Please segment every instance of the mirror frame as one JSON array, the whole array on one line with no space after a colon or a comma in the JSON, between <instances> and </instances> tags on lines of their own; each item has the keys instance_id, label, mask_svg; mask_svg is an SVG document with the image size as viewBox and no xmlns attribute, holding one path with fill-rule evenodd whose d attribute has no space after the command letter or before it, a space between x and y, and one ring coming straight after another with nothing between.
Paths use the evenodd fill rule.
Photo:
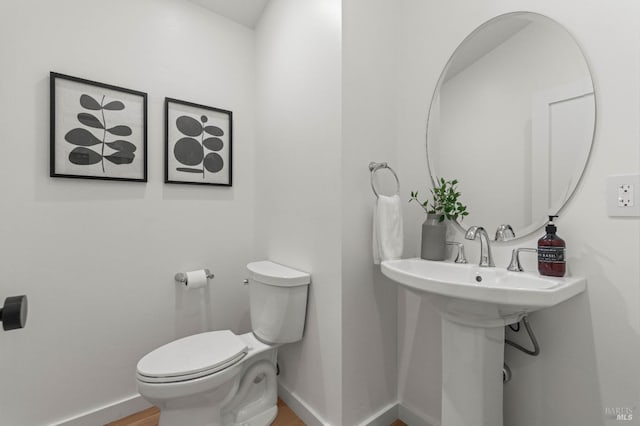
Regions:
<instances>
[{"instance_id":1,"label":"mirror frame","mask_svg":"<svg viewBox=\"0 0 640 426\"><path fill-rule=\"evenodd\" d=\"M589 147L586 157L584 165L571 189L564 200L558 208L555 214L559 215L566 207L576 192L582 181L589 163L595 140L598 119L597 96L596 86L593 80L593 73L583 49L572 34L562 25L558 22L545 15L539 13L528 11L515 11L498 15L484 22L478 26L459 43L443 67L432 94L427 117L425 136L425 149L428 172L432 187L435 187L435 179L429 156L429 127L433 105L446 73L460 47L488 25L499 19L503 19L510 16L523 15L528 15L537 17L550 22L562 28L575 44L576 47L581 54L588 72L593 90L594 104L594 117L593 130ZM494 235L488 230L492 243L510 243L530 236L535 232L543 228L548 221L548 217L546 216L538 220L533 220L531 224L527 226L522 230L512 239L504 241L494 239ZM456 230L464 234L467 230L456 220L451 221Z\"/></svg>"}]
</instances>

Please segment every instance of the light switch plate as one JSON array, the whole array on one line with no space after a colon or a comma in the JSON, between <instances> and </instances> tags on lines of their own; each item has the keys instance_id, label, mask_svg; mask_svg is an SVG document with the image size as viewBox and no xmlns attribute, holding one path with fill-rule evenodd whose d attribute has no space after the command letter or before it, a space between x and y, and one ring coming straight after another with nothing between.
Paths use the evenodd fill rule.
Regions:
<instances>
[{"instance_id":1,"label":"light switch plate","mask_svg":"<svg viewBox=\"0 0 640 426\"><path fill-rule=\"evenodd\" d=\"M608 177L607 182L607 210L609 216L631 216L640 217L640 174L629 174L627 175L613 175Z\"/></svg>"}]
</instances>

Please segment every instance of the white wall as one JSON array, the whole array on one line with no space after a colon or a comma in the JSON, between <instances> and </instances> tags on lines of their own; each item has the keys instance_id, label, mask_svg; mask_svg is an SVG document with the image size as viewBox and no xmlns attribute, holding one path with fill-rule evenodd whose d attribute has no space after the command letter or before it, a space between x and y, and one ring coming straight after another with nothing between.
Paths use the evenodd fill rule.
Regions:
<instances>
[{"instance_id":1,"label":"white wall","mask_svg":"<svg viewBox=\"0 0 640 426\"><path fill-rule=\"evenodd\" d=\"M342 82L343 88L342 157L342 377L343 425L355 425L387 408L397 400L396 320L397 316L396 285L381 274L379 267L372 263L371 220L375 197L370 187L370 175L367 164L371 161L387 161L396 171L396 120L395 87L388 83L395 76L395 3L385 0L343 0L343 63ZM380 179L375 185L384 194L390 194L397 189L391 173L382 169L375 177Z\"/></svg>"},{"instance_id":2,"label":"white wall","mask_svg":"<svg viewBox=\"0 0 640 426\"><path fill-rule=\"evenodd\" d=\"M45 425L135 395L134 373L138 359L153 348L181 336L207 329L230 328L240 333L249 330L247 289L239 283L246 276L245 264L252 259L254 199L254 49L253 32L190 3L180 0L102 0L16 1L0 2L0 94L0 191L3 205L0 226L0 297L27 293L31 305L26 329L0 334L0 423L10 425ZM49 178L49 74L51 70L148 92L148 139L149 183L134 183ZM164 114L162 105L165 95L234 111L234 185L230 188L163 185ZM187 294L173 283L175 272L210 267L216 275L206 307L197 293Z\"/></svg>"},{"instance_id":3,"label":"white wall","mask_svg":"<svg viewBox=\"0 0 640 426\"><path fill-rule=\"evenodd\" d=\"M268 5L256 29L257 122L256 169L256 249L259 256L312 273L304 340L299 343L288 345L279 351L280 372L279 383L305 404L325 423L341 425L342 376L341 347L341 196L341 4L339 0L272 0Z\"/></svg>"},{"instance_id":4,"label":"white wall","mask_svg":"<svg viewBox=\"0 0 640 426\"><path fill-rule=\"evenodd\" d=\"M602 425L614 422L604 419L604 408L640 406L640 283L640 221L636 218L611 218L606 216L605 183L607 174L638 173L640 168L638 75L638 51L640 6L631 1L617 2L615 6L606 1L568 2L519 0L515 1L495 0L480 2L458 0L447 2L403 0L399 17L398 96L398 161L409 188L426 187L427 179L424 151L425 115L441 69L460 41L481 23L501 13L526 10L544 14L564 25L575 37L583 49L591 68L596 89L597 127L592 155L584 177L575 194L560 214L558 234L567 241L570 272L588 277L588 292L559 306L531 315L531 322L540 342L542 354L534 359L507 347L505 356L514 373L513 381L505 386L505 424L517 426L568 425ZM424 302L402 291L399 296L399 395L403 404L435 423L440 417L439 319ZM493 246L497 267L506 267L513 246L533 246L543 231L508 245ZM405 216L406 236L414 240L407 245L416 254L421 216L409 211ZM466 242L471 261L477 261L477 244ZM640 424L640 414L636 408L633 421L626 424ZM477 172L482 174L482 165L477 165ZM532 268L536 263L528 262L527 267Z\"/></svg>"}]
</instances>

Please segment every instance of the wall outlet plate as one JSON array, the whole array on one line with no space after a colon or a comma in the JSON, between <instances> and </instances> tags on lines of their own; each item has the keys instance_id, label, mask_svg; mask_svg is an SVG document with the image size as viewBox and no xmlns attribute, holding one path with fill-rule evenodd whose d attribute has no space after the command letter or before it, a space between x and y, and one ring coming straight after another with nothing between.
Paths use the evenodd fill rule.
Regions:
<instances>
[{"instance_id":1,"label":"wall outlet plate","mask_svg":"<svg viewBox=\"0 0 640 426\"><path fill-rule=\"evenodd\" d=\"M618 207L630 207L634 206L634 185L630 183L624 183L626 184L621 184L617 186L618 192Z\"/></svg>"},{"instance_id":2,"label":"wall outlet plate","mask_svg":"<svg viewBox=\"0 0 640 426\"><path fill-rule=\"evenodd\" d=\"M607 178L607 192L606 196L607 204L607 211L609 216L627 216L640 217L640 201L638 198L640 194L640 174L630 174L626 175L612 175Z\"/></svg>"}]
</instances>

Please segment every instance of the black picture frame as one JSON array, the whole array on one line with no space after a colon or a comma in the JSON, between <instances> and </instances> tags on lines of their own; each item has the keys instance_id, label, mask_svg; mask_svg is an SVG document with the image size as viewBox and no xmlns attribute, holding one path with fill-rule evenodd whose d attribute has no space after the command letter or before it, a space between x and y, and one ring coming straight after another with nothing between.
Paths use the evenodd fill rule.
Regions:
<instances>
[{"instance_id":1,"label":"black picture frame","mask_svg":"<svg viewBox=\"0 0 640 426\"><path fill-rule=\"evenodd\" d=\"M50 72L50 177L147 182L147 93L54 72Z\"/></svg>"},{"instance_id":2,"label":"black picture frame","mask_svg":"<svg viewBox=\"0 0 640 426\"><path fill-rule=\"evenodd\" d=\"M233 115L232 111L166 97L165 102L165 183L226 186L232 186Z\"/></svg>"}]
</instances>

